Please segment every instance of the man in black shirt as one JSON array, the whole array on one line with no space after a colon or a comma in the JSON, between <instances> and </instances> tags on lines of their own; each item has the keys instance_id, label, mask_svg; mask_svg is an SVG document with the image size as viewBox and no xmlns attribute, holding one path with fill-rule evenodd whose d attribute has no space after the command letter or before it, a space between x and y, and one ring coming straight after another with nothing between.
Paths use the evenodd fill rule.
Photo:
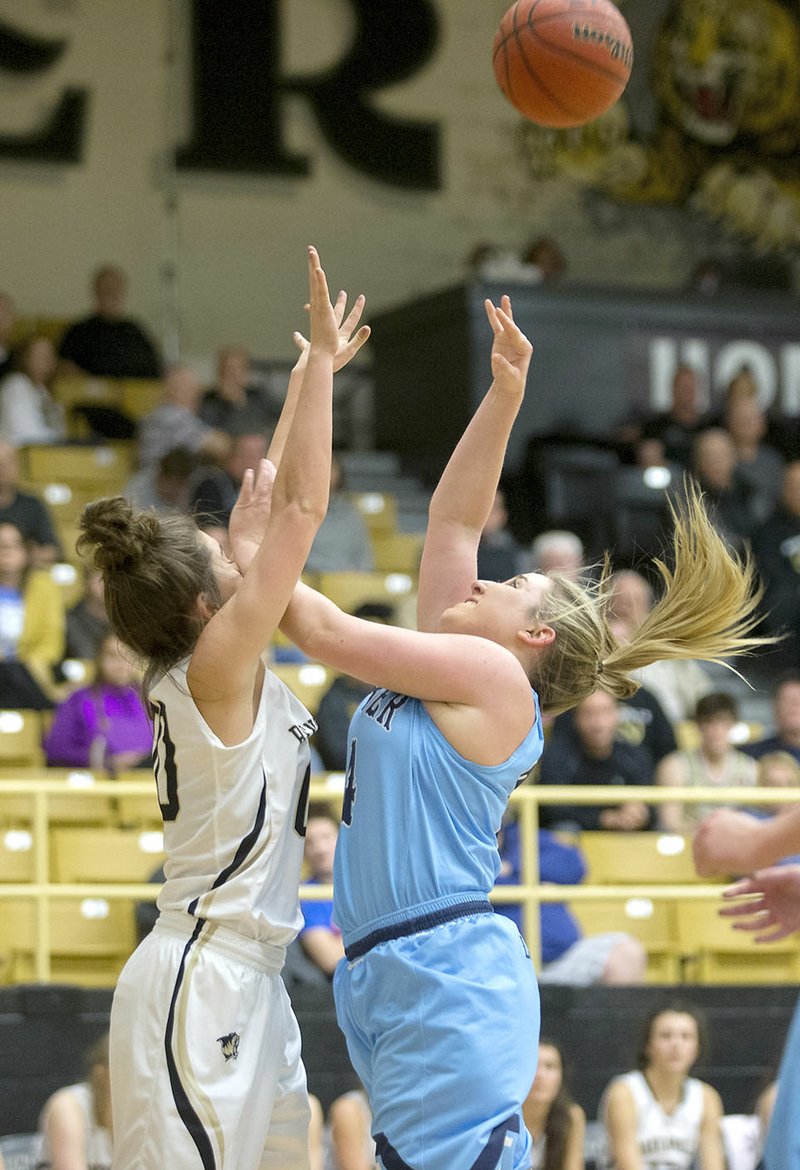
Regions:
<instances>
[{"instance_id":1,"label":"man in black shirt","mask_svg":"<svg viewBox=\"0 0 800 1170\"><path fill-rule=\"evenodd\" d=\"M93 279L95 314L76 322L67 329L59 348L59 355L62 360L62 372L82 372L99 377L122 378L159 378L162 371L162 363L150 338L137 322L124 316L126 280L123 272L116 266L106 265L97 270Z\"/></svg>"},{"instance_id":2,"label":"man in black shirt","mask_svg":"<svg viewBox=\"0 0 800 1170\"><path fill-rule=\"evenodd\" d=\"M17 453L12 444L0 440L0 523L12 523L18 528L30 550L33 567L46 567L54 563L60 555L59 543L50 514L44 502L34 495L18 490L19 471Z\"/></svg>"}]
</instances>

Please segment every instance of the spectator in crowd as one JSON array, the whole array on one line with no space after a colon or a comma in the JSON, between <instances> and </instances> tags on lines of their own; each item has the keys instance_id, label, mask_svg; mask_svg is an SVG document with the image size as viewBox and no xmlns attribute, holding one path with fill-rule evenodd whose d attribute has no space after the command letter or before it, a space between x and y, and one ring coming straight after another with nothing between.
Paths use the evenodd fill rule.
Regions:
<instances>
[{"instance_id":1,"label":"spectator in crowd","mask_svg":"<svg viewBox=\"0 0 800 1170\"><path fill-rule=\"evenodd\" d=\"M66 612L66 658L94 659L104 638L110 631L104 600L103 576L96 570L87 566L84 569L84 585L82 597Z\"/></svg>"},{"instance_id":2,"label":"spectator in crowd","mask_svg":"<svg viewBox=\"0 0 800 1170\"><path fill-rule=\"evenodd\" d=\"M113 1137L109 1065L109 1042L107 1033L91 1047L85 1057L89 1075L86 1080L59 1090L49 1097L42 1110L39 1120L40 1145L35 1165L42 1170L111 1170Z\"/></svg>"},{"instance_id":3,"label":"spectator in crowd","mask_svg":"<svg viewBox=\"0 0 800 1170\"><path fill-rule=\"evenodd\" d=\"M313 543L306 565L307 572L350 571L371 571L374 567L374 556L367 527L359 512L347 495L341 459L334 452L331 465L330 493L328 511Z\"/></svg>"},{"instance_id":4,"label":"spectator in crowd","mask_svg":"<svg viewBox=\"0 0 800 1170\"><path fill-rule=\"evenodd\" d=\"M328 1110L328 1131L330 1140L328 1145L325 1138L325 1116L319 1098L310 1093L311 1117L309 1132L309 1146L310 1170L365 1170L380 1170L376 1161L375 1144L370 1135L372 1118L366 1095L362 1088L344 1093L332 1101ZM332 1157L332 1163L326 1157L326 1148Z\"/></svg>"},{"instance_id":5,"label":"spectator in crowd","mask_svg":"<svg viewBox=\"0 0 800 1170\"><path fill-rule=\"evenodd\" d=\"M375 1161L375 1153L369 1137L370 1115L362 1093L347 1093L336 1099L330 1107L329 1116L333 1153L337 1170L370 1170ZM304 922L298 940L308 958L330 979L344 952L341 933L332 920L332 900L301 900ZM304 849L304 855L308 873L304 880L306 885L331 885L333 880L333 863L339 827L329 808L323 804L312 804L308 811Z\"/></svg>"},{"instance_id":6,"label":"spectator in crowd","mask_svg":"<svg viewBox=\"0 0 800 1170\"><path fill-rule=\"evenodd\" d=\"M562 574L575 579L584 569L584 546L577 534L563 530L548 530L535 537L530 549L531 571L545 575L556 573Z\"/></svg>"},{"instance_id":7,"label":"spectator in crowd","mask_svg":"<svg viewBox=\"0 0 800 1170\"><path fill-rule=\"evenodd\" d=\"M46 337L35 335L27 340L15 355L14 371L5 376L0 384L0 437L18 447L27 444L51 444L60 442L67 436L63 408L53 398L48 386L56 370L56 360L52 342Z\"/></svg>"},{"instance_id":8,"label":"spectator in crowd","mask_svg":"<svg viewBox=\"0 0 800 1170\"><path fill-rule=\"evenodd\" d=\"M196 374L188 366L176 365L167 370L162 396L158 405L141 420L139 428L138 455L140 468L154 467L164 455L178 447L184 447L193 456L216 460L224 460L230 449L230 437L204 423L198 416L198 408L201 391L201 384Z\"/></svg>"},{"instance_id":9,"label":"spectator in crowd","mask_svg":"<svg viewBox=\"0 0 800 1170\"><path fill-rule=\"evenodd\" d=\"M495 494L492 510L482 531L478 548L477 573L479 579L484 580L503 581L508 580L525 570L525 551L517 542L508 526L508 515L504 491L499 487Z\"/></svg>"},{"instance_id":10,"label":"spectator in crowd","mask_svg":"<svg viewBox=\"0 0 800 1170\"><path fill-rule=\"evenodd\" d=\"M671 405L668 411L656 414L642 424L638 437L644 439L658 439L662 442L667 460L683 468L689 467L692 448L696 436L705 423L701 409L697 373L690 365L679 365L673 377Z\"/></svg>"},{"instance_id":11,"label":"spectator in crowd","mask_svg":"<svg viewBox=\"0 0 800 1170\"><path fill-rule=\"evenodd\" d=\"M640 940L620 931L586 936L565 903L543 902L540 907L541 964L537 973L539 982L579 986L598 984L641 984L644 980L648 958ZM549 884L577 885L585 879L587 867L579 848L561 841L549 831L541 829L538 835L539 861L539 882ZM498 835L502 869L496 883L517 885L521 882L521 860L518 822L509 822ZM496 903L496 911L510 918L522 932L522 911L520 905Z\"/></svg>"},{"instance_id":12,"label":"spectator in crowd","mask_svg":"<svg viewBox=\"0 0 800 1170\"><path fill-rule=\"evenodd\" d=\"M4 292L0 292L0 379L12 370L13 358L11 347L11 340L16 320L16 312L14 303L10 295Z\"/></svg>"},{"instance_id":13,"label":"spectator in crowd","mask_svg":"<svg viewBox=\"0 0 800 1170\"><path fill-rule=\"evenodd\" d=\"M724 425L733 442L737 459L734 471L735 479L749 490L749 505L757 521L762 523L773 513L781 496L784 462L782 455L773 447L764 441L768 428L767 418L756 396L737 395L729 399L725 412Z\"/></svg>"},{"instance_id":14,"label":"spectator in crowd","mask_svg":"<svg viewBox=\"0 0 800 1170\"><path fill-rule=\"evenodd\" d=\"M530 1091L523 1105L523 1119L533 1139L533 1166L540 1170L584 1170L584 1142L586 1123L584 1111L572 1100L565 1083L564 1057L560 1048L553 1040L543 1037L539 1040L537 1072Z\"/></svg>"},{"instance_id":15,"label":"spectator in crowd","mask_svg":"<svg viewBox=\"0 0 800 1170\"><path fill-rule=\"evenodd\" d=\"M216 385L205 392L200 402L199 416L208 426L234 436L272 431L277 420L276 411L271 407L263 390L253 383L250 353L245 348L238 346L229 346L219 351L217 362L217 376Z\"/></svg>"},{"instance_id":16,"label":"spectator in crowd","mask_svg":"<svg viewBox=\"0 0 800 1170\"><path fill-rule=\"evenodd\" d=\"M730 434L722 428L709 428L697 434L692 449L692 469L700 487L705 494L706 505L717 529L732 547L741 551L756 529L756 517L753 507L753 490L736 476L737 452Z\"/></svg>"},{"instance_id":17,"label":"spectator in crowd","mask_svg":"<svg viewBox=\"0 0 800 1170\"><path fill-rule=\"evenodd\" d=\"M341 933L332 920L333 899L321 900L301 900L304 925L298 936L306 955L331 979L337 964L344 955ZM306 885L332 885L334 856L339 829L338 823L326 805L310 805L308 812L304 845L304 857L308 872L304 880Z\"/></svg>"},{"instance_id":18,"label":"spectator in crowd","mask_svg":"<svg viewBox=\"0 0 800 1170\"><path fill-rule=\"evenodd\" d=\"M780 676L775 686L773 697L773 710L774 732L758 741L743 745L742 750L747 754L757 760L766 754L778 751L785 751L800 763L800 671L794 670Z\"/></svg>"},{"instance_id":19,"label":"spectator in crowd","mask_svg":"<svg viewBox=\"0 0 800 1170\"><path fill-rule=\"evenodd\" d=\"M618 739L619 713L616 700L604 691L597 691L580 702L574 709L574 735L552 735L541 757L539 782L543 784L604 786L613 785L651 785L654 781L652 760L645 749ZM542 805L541 821L544 827L632 831L652 828L655 820L652 810L642 802L637 800L605 805ZM564 716L558 716L556 726Z\"/></svg>"},{"instance_id":20,"label":"spectator in crowd","mask_svg":"<svg viewBox=\"0 0 800 1170\"><path fill-rule=\"evenodd\" d=\"M48 766L103 768L112 774L148 765L152 758L153 738L152 723L143 703L140 686L141 674L131 659L131 653L111 632L102 640L95 662L95 678L91 685L77 690L57 707L44 747Z\"/></svg>"},{"instance_id":21,"label":"spectator in crowd","mask_svg":"<svg viewBox=\"0 0 800 1170\"><path fill-rule=\"evenodd\" d=\"M261 459L266 457L268 442L265 433L240 433L232 438L230 449L221 466L209 465L199 468L192 479L189 492L189 506L192 513L205 529L210 525L226 529L246 471L257 468Z\"/></svg>"},{"instance_id":22,"label":"spectator in crowd","mask_svg":"<svg viewBox=\"0 0 800 1170\"><path fill-rule=\"evenodd\" d=\"M10 522L19 529L28 547L32 567L48 567L56 561L60 554L59 544L47 505L36 496L19 490L19 464L16 448L8 442L0 441L0 523Z\"/></svg>"},{"instance_id":23,"label":"spectator in crowd","mask_svg":"<svg viewBox=\"0 0 800 1170\"><path fill-rule=\"evenodd\" d=\"M730 734L738 719L737 707L734 699L726 692L710 693L697 701L695 716L700 738L698 748L675 751L661 761L656 772L656 782L667 787L753 787L756 783L756 768L754 760L731 745ZM660 826L670 832L691 834L699 823L715 806L710 804L670 802L660 806Z\"/></svg>"},{"instance_id":24,"label":"spectator in crowd","mask_svg":"<svg viewBox=\"0 0 800 1170\"><path fill-rule=\"evenodd\" d=\"M65 617L63 603L59 588L47 571L31 567L30 558L20 530L14 525L7 522L0 524L0 707L46 709L53 706L53 670L63 657L65 634Z\"/></svg>"},{"instance_id":25,"label":"spectator in crowd","mask_svg":"<svg viewBox=\"0 0 800 1170\"><path fill-rule=\"evenodd\" d=\"M106 264L96 270L92 279L94 313L76 322L67 329L60 343L59 351L62 372L69 374L85 373L96 377L155 379L162 374L161 362L153 342L140 324L125 315L126 276L117 265Z\"/></svg>"},{"instance_id":26,"label":"spectator in crowd","mask_svg":"<svg viewBox=\"0 0 800 1170\"><path fill-rule=\"evenodd\" d=\"M754 532L753 549L759 574L764 586L764 596L761 604L766 632L784 637L769 655L768 663L787 669L800 668L800 459L787 463L783 473L780 502L770 517Z\"/></svg>"},{"instance_id":27,"label":"spectator in crowd","mask_svg":"<svg viewBox=\"0 0 800 1170\"><path fill-rule=\"evenodd\" d=\"M556 283L565 275L567 267L566 259L562 250L552 237L545 235L540 235L531 240L524 248L520 258L523 264L537 271L541 283Z\"/></svg>"},{"instance_id":28,"label":"spectator in crowd","mask_svg":"<svg viewBox=\"0 0 800 1170\"><path fill-rule=\"evenodd\" d=\"M614 1078L604 1092L598 1111L606 1131L609 1158L608 1165L616 1170L661 1170L666 1165L677 1170L688 1170L697 1164L704 1170L725 1170L720 1124L723 1113L721 1099L714 1088L688 1075L701 1055L703 1040L700 1018L696 1012L680 1005L657 1009L648 1019L636 1070Z\"/></svg>"},{"instance_id":29,"label":"spectator in crowd","mask_svg":"<svg viewBox=\"0 0 800 1170\"><path fill-rule=\"evenodd\" d=\"M644 750L650 762L650 768L653 772L660 760L677 748L674 728L655 696L643 685L634 695L618 702L617 715L617 738L625 743ZM558 716L552 725L551 738L553 742L565 738L573 744L577 744L577 733L575 729L575 710L570 710Z\"/></svg>"},{"instance_id":30,"label":"spectator in crowd","mask_svg":"<svg viewBox=\"0 0 800 1170\"><path fill-rule=\"evenodd\" d=\"M185 447L175 447L162 456L156 464L141 468L132 475L126 484L123 494L132 504L141 509L151 508L161 515L188 513L190 509L190 481L195 468L195 461L191 453Z\"/></svg>"},{"instance_id":31,"label":"spectator in crowd","mask_svg":"<svg viewBox=\"0 0 800 1170\"><path fill-rule=\"evenodd\" d=\"M640 670L637 676L650 695L654 696L667 719L673 724L693 717L698 700L712 690L712 683L708 674L698 662L686 659L654 662ZM612 575L609 605L612 616L611 623L613 634L621 641L629 641L655 604L653 588L643 575L633 570L621 570Z\"/></svg>"}]
</instances>

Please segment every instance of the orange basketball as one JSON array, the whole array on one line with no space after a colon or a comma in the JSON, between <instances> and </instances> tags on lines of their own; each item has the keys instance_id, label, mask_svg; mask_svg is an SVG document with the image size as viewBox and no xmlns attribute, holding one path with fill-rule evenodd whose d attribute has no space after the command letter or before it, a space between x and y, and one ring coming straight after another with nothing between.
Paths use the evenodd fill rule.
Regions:
<instances>
[{"instance_id":1,"label":"orange basketball","mask_svg":"<svg viewBox=\"0 0 800 1170\"><path fill-rule=\"evenodd\" d=\"M507 99L522 114L539 125L555 128L580 126L598 117L620 97L629 78L633 59L632 39L627 23L611 0L518 0L502 18L494 39L492 58L496 79Z\"/></svg>"}]
</instances>

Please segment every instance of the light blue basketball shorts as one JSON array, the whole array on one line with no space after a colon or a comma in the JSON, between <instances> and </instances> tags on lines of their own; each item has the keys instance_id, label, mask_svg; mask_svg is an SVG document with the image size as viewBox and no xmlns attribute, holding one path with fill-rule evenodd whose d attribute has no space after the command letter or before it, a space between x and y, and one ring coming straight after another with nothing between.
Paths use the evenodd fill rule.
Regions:
<instances>
[{"instance_id":1,"label":"light blue basketball shorts","mask_svg":"<svg viewBox=\"0 0 800 1170\"><path fill-rule=\"evenodd\" d=\"M540 1018L539 996L532 961L517 928L506 918L491 912L456 919L410 935L379 943L361 958L341 961L335 973L334 990L339 1023L345 1035L351 1060L369 1095L373 1118L373 1134L381 1164L390 1170L530 1170L531 1142L520 1113L536 1072Z\"/></svg>"},{"instance_id":2,"label":"light blue basketball shorts","mask_svg":"<svg viewBox=\"0 0 800 1170\"><path fill-rule=\"evenodd\" d=\"M764 1156L765 1170L800 1170L800 1109L798 1105L800 1098L800 1004L799 1000L790 1026L778 1075L778 1091L768 1130Z\"/></svg>"}]
</instances>

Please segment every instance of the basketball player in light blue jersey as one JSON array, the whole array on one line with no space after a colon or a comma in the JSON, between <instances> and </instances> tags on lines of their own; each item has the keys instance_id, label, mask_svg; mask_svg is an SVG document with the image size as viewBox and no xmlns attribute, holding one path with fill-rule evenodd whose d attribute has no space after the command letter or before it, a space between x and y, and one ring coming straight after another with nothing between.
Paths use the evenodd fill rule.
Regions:
<instances>
[{"instance_id":1,"label":"basketball player in light blue jersey","mask_svg":"<svg viewBox=\"0 0 800 1170\"><path fill-rule=\"evenodd\" d=\"M311 332L292 377L271 450L283 449L278 473L262 460L256 479L248 472L231 521L243 560L235 563L187 517L135 511L124 498L97 500L83 511L80 543L103 573L106 605L114 632L149 664L145 684L155 719L155 776L164 824L165 874L156 926L128 961L119 979L112 1005L110 1059L114 1130L113 1170L308 1170L309 1104L298 1029L280 973L287 947L302 923L298 898L310 768L309 737L316 725L301 703L268 668L268 648L325 513L329 491L333 373L366 341L367 327L356 329L364 299L345 317L345 294L332 306L319 258L312 247L308 255ZM271 516L251 541L252 500L271 493Z\"/></svg>"},{"instance_id":2,"label":"basketball player in light blue jersey","mask_svg":"<svg viewBox=\"0 0 800 1170\"><path fill-rule=\"evenodd\" d=\"M749 646L754 607L751 569L733 558L712 527L696 492L676 520L675 567L666 576L665 595L627 645L616 644L605 618L606 585L528 573L503 583L475 580L477 546L494 498L511 429L522 401L532 347L514 322L506 296L498 306L485 302L493 334L492 385L464 433L433 495L419 581L417 631L375 625L344 614L331 601L300 585L281 626L310 656L374 686L351 723L343 811L334 875L334 916L342 930L346 954L334 974L337 1011L355 1067L369 1093L377 1152L385 1170L529 1170L531 1143L520 1112L535 1072L539 1009L533 968L522 939L507 919L493 913L488 897L500 867L495 838L510 794L538 760L542 747L541 713L567 709L599 686L620 698L636 691L629 672L660 657L717 658Z\"/></svg>"}]
</instances>

